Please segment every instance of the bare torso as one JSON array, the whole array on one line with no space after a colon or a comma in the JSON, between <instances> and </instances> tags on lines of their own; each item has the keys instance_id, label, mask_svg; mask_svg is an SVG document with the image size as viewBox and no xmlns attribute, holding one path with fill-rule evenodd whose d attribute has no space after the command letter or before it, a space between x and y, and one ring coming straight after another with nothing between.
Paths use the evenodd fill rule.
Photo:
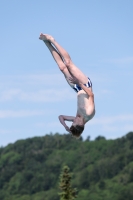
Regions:
<instances>
[{"instance_id":1,"label":"bare torso","mask_svg":"<svg viewBox=\"0 0 133 200\"><path fill-rule=\"evenodd\" d=\"M77 115L79 115L83 117L85 123L89 121L91 119L92 119L95 114L95 108L94 101L92 101L92 100L84 90L80 90L77 95Z\"/></svg>"}]
</instances>

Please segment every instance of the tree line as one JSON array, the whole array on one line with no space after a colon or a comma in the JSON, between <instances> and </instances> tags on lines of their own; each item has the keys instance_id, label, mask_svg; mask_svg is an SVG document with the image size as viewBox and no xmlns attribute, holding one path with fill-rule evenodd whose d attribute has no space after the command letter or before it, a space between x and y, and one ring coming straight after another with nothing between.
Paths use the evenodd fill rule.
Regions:
<instances>
[{"instance_id":1,"label":"tree line","mask_svg":"<svg viewBox=\"0 0 133 200\"><path fill-rule=\"evenodd\" d=\"M133 199L133 194L132 190L133 186L133 132L131 132L122 137L114 140L106 140L106 138L99 136L93 141L91 141L89 136L83 142L83 139L77 140L73 139L69 134L60 135L59 133L53 134L48 134L43 137L39 137L29 138L25 140L18 140L13 144L9 144L5 147L0 147L0 200L60 200L59 191L59 179L63 166L68 166L73 174L72 183L72 188L77 188L78 190L77 200L104 200L102 199L111 200L129 200Z\"/></svg>"}]
</instances>

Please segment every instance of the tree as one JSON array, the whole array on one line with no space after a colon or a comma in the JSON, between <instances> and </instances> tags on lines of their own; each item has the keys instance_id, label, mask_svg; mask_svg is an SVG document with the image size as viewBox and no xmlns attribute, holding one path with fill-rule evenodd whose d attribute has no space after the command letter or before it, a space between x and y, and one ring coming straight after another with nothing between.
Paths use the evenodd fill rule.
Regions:
<instances>
[{"instance_id":1,"label":"tree","mask_svg":"<svg viewBox=\"0 0 133 200\"><path fill-rule=\"evenodd\" d=\"M73 200L77 197L76 192L77 194L77 190L75 187L74 190L71 186L71 182L72 174L70 174L70 172L68 171L70 171L68 166L64 166L62 171L60 175L60 179L59 186L62 191L60 194L59 192L60 200Z\"/></svg>"},{"instance_id":2,"label":"tree","mask_svg":"<svg viewBox=\"0 0 133 200\"><path fill-rule=\"evenodd\" d=\"M94 139L96 140L94 141L105 140L107 139L103 136L98 136Z\"/></svg>"}]
</instances>

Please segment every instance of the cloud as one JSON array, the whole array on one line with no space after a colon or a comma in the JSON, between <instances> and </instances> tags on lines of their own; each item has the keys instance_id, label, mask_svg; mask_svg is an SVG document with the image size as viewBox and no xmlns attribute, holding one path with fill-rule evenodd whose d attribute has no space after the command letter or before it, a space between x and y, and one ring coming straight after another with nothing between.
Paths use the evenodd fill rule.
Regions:
<instances>
[{"instance_id":1,"label":"cloud","mask_svg":"<svg viewBox=\"0 0 133 200\"><path fill-rule=\"evenodd\" d=\"M112 59L104 60L104 62L108 62L116 64L132 64L133 62L133 56L129 57L127 57L115 59Z\"/></svg>"},{"instance_id":2,"label":"cloud","mask_svg":"<svg viewBox=\"0 0 133 200\"><path fill-rule=\"evenodd\" d=\"M114 91L106 89L100 89L102 88L99 89L95 88L97 89L93 90L94 92L95 98L102 99L103 99L108 96L109 98L109 95L112 99L112 96L114 92Z\"/></svg>"},{"instance_id":3,"label":"cloud","mask_svg":"<svg viewBox=\"0 0 133 200\"><path fill-rule=\"evenodd\" d=\"M11 76L13 75L0 76L0 102L16 100L22 101L37 102L47 102L62 101L75 98L75 93L70 87L61 73L57 74L50 74L46 73L48 74L37 74L21 75ZM100 75L96 73L93 74L92 75L92 82L93 80L96 85L96 83L100 84L102 82L104 83L104 87L100 93L101 96L101 92L106 95L110 93L105 87L107 79L109 83L108 76L104 74Z\"/></svg>"},{"instance_id":4,"label":"cloud","mask_svg":"<svg viewBox=\"0 0 133 200\"><path fill-rule=\"evenodd\" d=\"M4 129L0 129L0 135L2 135L3 133L3 135L12 133L14 131Z\"/></svg>"},{"instance_id":5,"label":"cloud","mask_svg":"<svg viewBox=\"0 0 133 200\"><path fill-rule=\"evenodd\" d=\"M133 131L133 124L132 126L129 122L128 124L126 123L127 124L123 123L122 125L114 125L110 126L112 125L107 125L103 126L103 130L107 132L108 134L108 132L112 132L113 134L113 132L117 133L121 132L122 134L122 132L125 133L130 132L128 131Z\"/></svg>"},{"instance_id":6,"label":"cloud","mask_svg":"<svg viewBox=\"0 0 133 200\"><path fill-rule=\"evenodd\" d=\"M29 85L37 85L41 84L46 85L61 85L61 82L63 85L63 81L65 84L65 79L63 75L63 74L59 73L61 74L54 73L56 74L49 73L45 74L41 73L43 74L37 74L15 75L10 75L0 76L0 83L2 83L7 86L7 85L11 86L9 85L23 86L28 84Z\"/></svg>"},{"instance_id":7,"label":"cloud","mask_svg":"<svg viewBox=\"0 0 133 200\"><path fill-rule=\"evenodd\" d=\"M128 133L128 132L133 131L133 114L124 114L120 115L112 116L107 116L95 117L90 121L86 124L86 127L83 136L85 139L88 135L88 134L90 135L92 140L96 138L99 135L101 135L107 138L108 139L115 139L123 136Z\"/></svg>"},{"instance_id":8,"label":"cloud","mask_svg":"<svg viewBox=\"0 0 133 200\"><path fill-rule=\"evenodd\" d=\"M91 128L88 126L91 126L93 128L97 127L95 128L97 129L105 135L105 134L107 135L112 134L112 137L110 138L116 138L119 133L124 134L130 131L133 131L133 114L126 114L124 115L120 115L108 117L101 117L92 119L87 125L87 128Z\"/></svg>"},{"instance_id":9,"label":"cloud","mask_svg":"<svg viewBox=\"0 0 133 200\"><path fill-rule=\"evenodd\" d=\"M60 101L68 99L71 99L75 96L71 95L73 94L68 91L70 90L64 89L63 90L57 89L59 90L53 89L46 90L48 89L44 90L40 90L36 92L25 93L21 93L19 97L20 100L27 101L42 102L51 102Z\"/></svg>"},{"instance_id":10,"label":"cloud","mask_svg":"<svg viewBox=\"0 0 133 200\"><path fill-rule=\"evenodd\" d=\"M0 118L14 118L18 117L16 118L24 117L35 116L49 114L55 112L52 110L53 111L44 110L46 111L42 110L20 110L16 111L12 110L0 110Z\"/></svg>"},{"instance_id":11,"label":"cloud","mask_svg":"<svg viewBox=\"0 0 133 200\"><path fill-rule=\"evenodd\" d=\"M0 97L0 101L5 101L18 100L22 101L39 102L50 102L61 101L75 98L74 92L70 92L70 90L65 88L63 89L47 89L35 91L26 91L26 92L19 89L12 89L2 92L1 93Z\"/></svg>"},{"instance_id":12,"label":"cloud","mask_svg":"<svg viewBox=\"0 0 133 200\"><path fill-rule=\"evenodd\" d=\"M40 74L36 75L26 75L20 76L22 75L16 76L1 76L0 79L0 85L1 89L0 90L0 101L6 101L17 100L21 101L40 102L47 102L62 101L67 99L73 99L75 96L75 94L65 80L64 76L61 74Z\"/></svg>"},{"instance_id":13,"label":"cloud","mask_svg":"<svg viewBox=\"0 0 133 200\"><path fill-rule=\"evenodd\" d=\"M128 132L133 131L133 125L131 124L127 124L123 126L123 130L126 132Z\"/></svg>"},{"instance_id":14,"label":"cloud","mask_svg":"<svg viewBox=\"0 0 133 200\"><path fill-rule=\"evenodd\" d=\"M106 95L111 94L112 94L112 91L111 90L103 89L101 90L101 94L108 94Z\"/></svg>"},{"instance_id":15,"label":"cloud","mask_svg":"<svg viewBox=\"0 0 133 200\"><path fill-rule=\"evenodd\" d=\"M65 82L65 78L64 78L63 74L41 74L35 75L37 74L31 74L33 75L29 75L25 77L25 80L26 79L28 83L35 84L36 82L36 84L40 83L54 85L59 85L63 82ZM23 80L24 77L22 77Z\"/></svg>"},{"instance_id":16,"label":"cloud","mask_svg":"<svg viewBox=\"0 0 133 200\"><path fill-rule=\"evenodd\" d=\"M39 122L34 125L39 128L50 127L50 128L53 127L57 127L55 128L60 127L61 127L61 125L59 121L54 121L56 122L46 122L48 123L43 122Z\"/></svg>"},{"instance_id":17,"label":"cloud","mask_svg":"<svg viewBox=\"0 0 133 200\"><path fill-rule=\"evenodd\" d=\"M16 98L16 96L18 96L21 92L21 90L19 89L12 89L5 91L1 92L0 99L0 101L8 101L14 99L12 98Z\"/></svg>"},{"instance_id":18,"label":"cloud","mask_svg":"<svg viewBox=\"0 0 133 200\"><path fill-rule=\"evenodd\" d=\"M95 118L89 122L89 124L94 125L99 125L97 124L104 125L111 124L121 122L129 122L129 121L133 122L133 114L127 114L125 115L120 115L108 117L103 117Z\"/></svg>"}]
</instances>

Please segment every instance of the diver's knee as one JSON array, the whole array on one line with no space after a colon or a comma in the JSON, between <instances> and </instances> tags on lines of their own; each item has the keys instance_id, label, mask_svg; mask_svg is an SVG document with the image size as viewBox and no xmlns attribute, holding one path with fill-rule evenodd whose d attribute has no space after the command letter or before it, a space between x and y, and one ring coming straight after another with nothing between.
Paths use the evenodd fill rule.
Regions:
<instances>
[{"instance_id":1,"label":"diver's knee","mask_svg":"<svg viewBox=\"0 0 133 200\"><path fill-rule=\"evenodd\" d=\"M61 64L60 69L63 74L66 68L67 68L66 65L62 65Z\"/></svg>"},{"instance_id":2,"label":"diver's knee","mask_svg":"<svg viewBox=\"0 0 133 200\"><path fill-rule=\"evenodd\" d=\"M71 67L72 62L71 59L67 58L66 60L65 58L65 63L67 67Z\"/></svg>"}]
</instances>

